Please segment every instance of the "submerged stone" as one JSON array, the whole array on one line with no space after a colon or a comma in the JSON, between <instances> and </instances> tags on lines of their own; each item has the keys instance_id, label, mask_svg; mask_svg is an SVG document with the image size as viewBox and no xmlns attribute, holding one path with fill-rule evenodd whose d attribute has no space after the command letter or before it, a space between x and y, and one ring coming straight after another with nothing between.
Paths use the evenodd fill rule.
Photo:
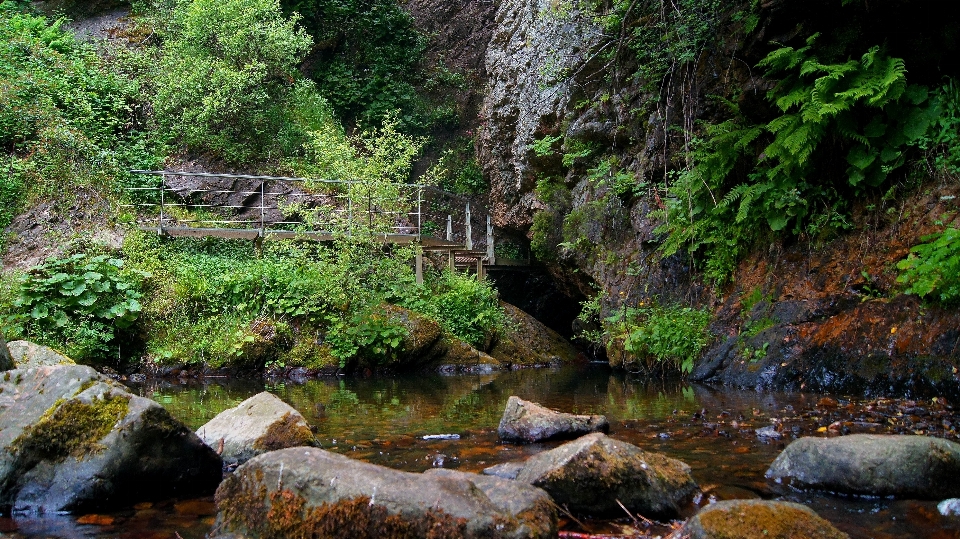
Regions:
<instances>
[{"instance_id":1,"label":"submerged stone","mask_svg":"<svg viewBox=\"0 0 960 539\"><path fill-rule=\"evenodd\" d=\"M269 392L262 392L245 400L235 407L225 410L195 432L207 445L219 451L224 461L242 463L257 455L270 451L292 447L315 445L315 439L305 419L298 411Z\"/></svg>"},{"instance_id":2,"label":"submerged stone","mask_svg":"<svg viewBox=\"0 0 960 539\"><path fill-rule=\"evenodd\" d=\"M553 439L573 438L594 432L606 432L610 429L607 419L601 415L577 415L558 412L529 401L525 401L513 395L508 400L498 428L498 434L503 441L529 443Z\"/></svg>"},{"instance_id":3,"label":"submerged stone","mask_svg":"<svg viewBox=\"0 0 960 539\"><path fill-rule=\"evenodd\" d=\"M960 474L960 444L934 437L902 435L875 435L860 434L833 438L802 437L789 445L776 459L765 474L768 479L800 489L811 489L859 495L895 496L919 499L941 499L960 496L960 482L955 480Z\"/></svg>"},{"instance_id":4,"label":"submerged stone","mask_svg":"<svg viewBox=\"0 0 960 539\"><path fill-rule=\"evenodd\" d=\"M685 524L683 530L684 536L692 539L848 539L848 535L840 531L809 508L796 503L755 500L731 500L720 502L707 506Z\"/></svg>"},{"instance_id":5,"label":"submerged stone","mask_svg":"<svg viewBox=\"0 0 960 539\"><path fill-rule=\"evenodd\" d=\"M576 513L594 515L623 515L623 510L617 500L632 512L655 517L675 517L678 513L680 504L695 493L698 488L690 473L690 467L683 462L655 453L646 452L630 444L610 438L600 432L581 437L552 450L540 453L527 460L515 475L517 481L531 484L544 490L559 504ZM511 475L514 471L504 465L483 473L500 472Z\"/></svg>"},{"instance_id":6,"label":"submerged stone","mask_svg":"<svg viewBox=\"0 0 960 539\"><path fill-rule=\"evenodd\" d=\"M179 496L202 496L213 492L221 478L221 460L215 453L157 403L130 393L123 387L86 366L57 366L6 371L0 379L0 513L38 513L87 511L128 506L141 501Z\"/></svg>"},{"instance_id":7,"label":"submerged stone","mask_svg":"<svg viewBox=\"0 0 960 539\"><path fill-rule=\"evenodd\" d=\"M363 462L315 448L292 448L272 452L253 458L224 480L216 495L218 514L213 537L342 537L348 530L350 537L358 539L424 537L438 538L547 538L556 536L556 516L547 500L523 488L475 480L471 474L443 473L419 474L399 471Z\"/></svg>"}]
</instances>

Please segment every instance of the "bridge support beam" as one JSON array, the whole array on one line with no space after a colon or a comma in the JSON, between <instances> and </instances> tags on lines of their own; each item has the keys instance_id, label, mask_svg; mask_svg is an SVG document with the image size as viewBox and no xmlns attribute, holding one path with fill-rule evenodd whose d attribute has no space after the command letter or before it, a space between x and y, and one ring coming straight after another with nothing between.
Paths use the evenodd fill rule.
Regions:
<instances>
[{"instance_id":1,"label":"bridge support beam","mask_svg":"<svg viewBox=\"0 0 960 539\"><path fill-rule=\"evenodd\" d=\"M422 251L418 251L415 256L415 264L416 284L420 285L423 284L423 256Z\"/></svg>"}]
</instances>

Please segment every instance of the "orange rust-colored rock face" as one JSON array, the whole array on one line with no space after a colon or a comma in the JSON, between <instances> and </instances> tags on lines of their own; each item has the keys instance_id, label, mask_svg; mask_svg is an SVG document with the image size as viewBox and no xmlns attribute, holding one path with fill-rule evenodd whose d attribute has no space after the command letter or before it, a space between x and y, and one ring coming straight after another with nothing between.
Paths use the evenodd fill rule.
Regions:
<instances>
[{"instance_id":1,"label":"orange rust-colored rock face","mask_svg":"<svg viewBox=\"0 0 960 539\"><path fill-rule=\"evenodd\" d=\"M719 381L741 386L815 390L888 391L960 395L960 309L925 303L915 296L903 295L896 266L924 236L942 229L936 222L959 225L957 197L960 187L944 186L910 198L893 212L861 213L855 233L815 247L808 242L785 247L771 247L770 251L743 262L715 313L714 332L720 336L695 369L693 379Z\"/></svg>"}]
</instances>

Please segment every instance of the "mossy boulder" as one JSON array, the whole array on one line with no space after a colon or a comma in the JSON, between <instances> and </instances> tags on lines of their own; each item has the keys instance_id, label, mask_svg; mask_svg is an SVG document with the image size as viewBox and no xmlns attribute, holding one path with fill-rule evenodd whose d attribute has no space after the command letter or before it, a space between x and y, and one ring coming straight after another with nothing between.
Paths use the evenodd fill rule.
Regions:
<instances>
[{"instance_id":1,"label":"mossy boulder","mask_svg":"<svg viewBox=\"0 0 960 539\"><path fill-rule=\"evenodd\" d=\"M438 360L438 369L442 372L489 372L502 369L504 365L495 358L488 354L479 350L462 340L451 335L444 335L441 344L444 350L443 354Z\"/></svg>"},{"instance_id":2,"label":"mossy boulder","mask_svg":"<svg viewBox=\"0 0 960 539\"><path fill-rule=\"evenodd\" d=\"M245 400L235 407L224 411L197 430L196 434L209 446L219 451L224 461L230 463L242 463L259 454L284 448L315 445L315 439L305 419L298 411L269 392L262 392Z\"/></svg>"},{"instance_id":3,"label":"mossy boulder","mask_svg":"<svg viewBox=\"0 0 960 539\"><path fill-rule=\"evenodd\" d=\"M221 478L221 460L212 450L157 403L130 393L123 387L86 366L55 366L6 371L0 378L0 513L25 512L90 511L128 506L142 501L180 496L202 496L213 492Z\"/></svg>"},{"instance_id":4,"label":"mossy boulder","mask_svg":"<svg viewBox=\"0 0 960 539\"><path fill-rule=\"evenodd\" d=\"M935 437L902 435L875 435L859 434L834 438L802 437L789 445L776 459L765 474L767 478L779 484L787 484L796 488L855 494L937 500L960 496L960 483L956 479L960 474L960 444Z\"/></svg>"},{"instance_id":5,"label":"mossy boulder","mask_svg":"<svg viewBox=\"0 0 960 539\"><path fill-rule=\"evenodd\" d=\"M520 309L510 304L501 302L508 319L505 329L497 334L489 351L490 355L505 364L531 366L558 363L571 363L577 361L580 353L573 345L559 334Z\"/></svg>"},{"instance_id":6,"label":"mossy boulder","mask_svg":"<svg viewBox=\"0 0 960 539\"><path fill-rule=\"evenodd\" d=\"M73 365L77 364L73 360L51 348L23 340L8 343L9 352L16 367L22 369L48 366L65 365Z\"/></svg>"},{"instance_id":7,"label":"mossy boulder","mask_svg":"<svg viewBox=\"0 0 960 539\"><path fill-rule=\"evenodd\" d=\"M730 500L716 503L708 506L686 523L683 532L690 539L848 539L848 535L840 531L809 508L796 503L755 500Z\"/></svg>"},{"instance_id":8,"label":"mossy boulder","mask_svg":"<svg viewBox=\"0 0 960 539\"><path fill-rule=\"evenodd\" d=\"M355 539L428 537L437 538L547 538L556 536L556 514L544 497L531 504L516 502L516 492L504 496L487 482L476 483L466 474L419 474L399 471L363 462L315 448L290 448L264 454L250 460L225 479L216 494L218 516L212 537L257 537L263 539L295 537L344 537L346 532Z\"/></svg>"},{"instance_id":9,"label":"mossy boulder","mask_svg":"<svg viewBox=\"0 0 960 539\"><path fill-rule=\"evenodd\" d=\"M623 515L618 500L631 512L658 518L672 518L677 516L682 503L693 495L698 489L687 464L656 453L646 452L630 444L610 438L600 432L587 435L549 451L537 454L526 461L520 469L502 466L485 470L486 475L504 472L514 475L517 480L543 489L559 504L576 513L596 516Z\"/></svg>"},{"instance_id":10,"label":"mossy boulder","mask_svg":"<svg viewBox=\"0 0 960 539\"><path fill-rule=\"evenodd\" d=\"M530 443L554 439L569 439L595 432L607 432L610 424L603 415L578 415L559 412L547 408L535 403L523 400L512 395L508 400L498 428L499 437L506 442Z\"/></svg>"}]
</instances>

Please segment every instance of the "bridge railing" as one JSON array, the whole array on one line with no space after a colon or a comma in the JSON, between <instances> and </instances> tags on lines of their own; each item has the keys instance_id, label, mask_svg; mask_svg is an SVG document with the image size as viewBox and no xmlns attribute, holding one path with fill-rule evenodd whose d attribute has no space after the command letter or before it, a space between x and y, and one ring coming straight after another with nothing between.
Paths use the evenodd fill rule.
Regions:
<instances>
[{"instance_id":1,"label":"bridge railing","mask_svg":"<svg viewBox=\"0 0 960 539\"><path fill-rule=\"evenodd\" d=\"M362 234L382 235L397 241L422 241L428 238L434 245L461 246L465 250L484 251L493 262L493 229L485 208L466 198L433 187L417 184L370 183L359 181L193 172L133 170L135 174L157 179L141 187L127 188L131 200L126 206L148 214L138 222L141 227L155 229L161 234L192 229L245 231L261 236L282 233L309 233L317 235Z\"/></svg>"}]
</instances>

